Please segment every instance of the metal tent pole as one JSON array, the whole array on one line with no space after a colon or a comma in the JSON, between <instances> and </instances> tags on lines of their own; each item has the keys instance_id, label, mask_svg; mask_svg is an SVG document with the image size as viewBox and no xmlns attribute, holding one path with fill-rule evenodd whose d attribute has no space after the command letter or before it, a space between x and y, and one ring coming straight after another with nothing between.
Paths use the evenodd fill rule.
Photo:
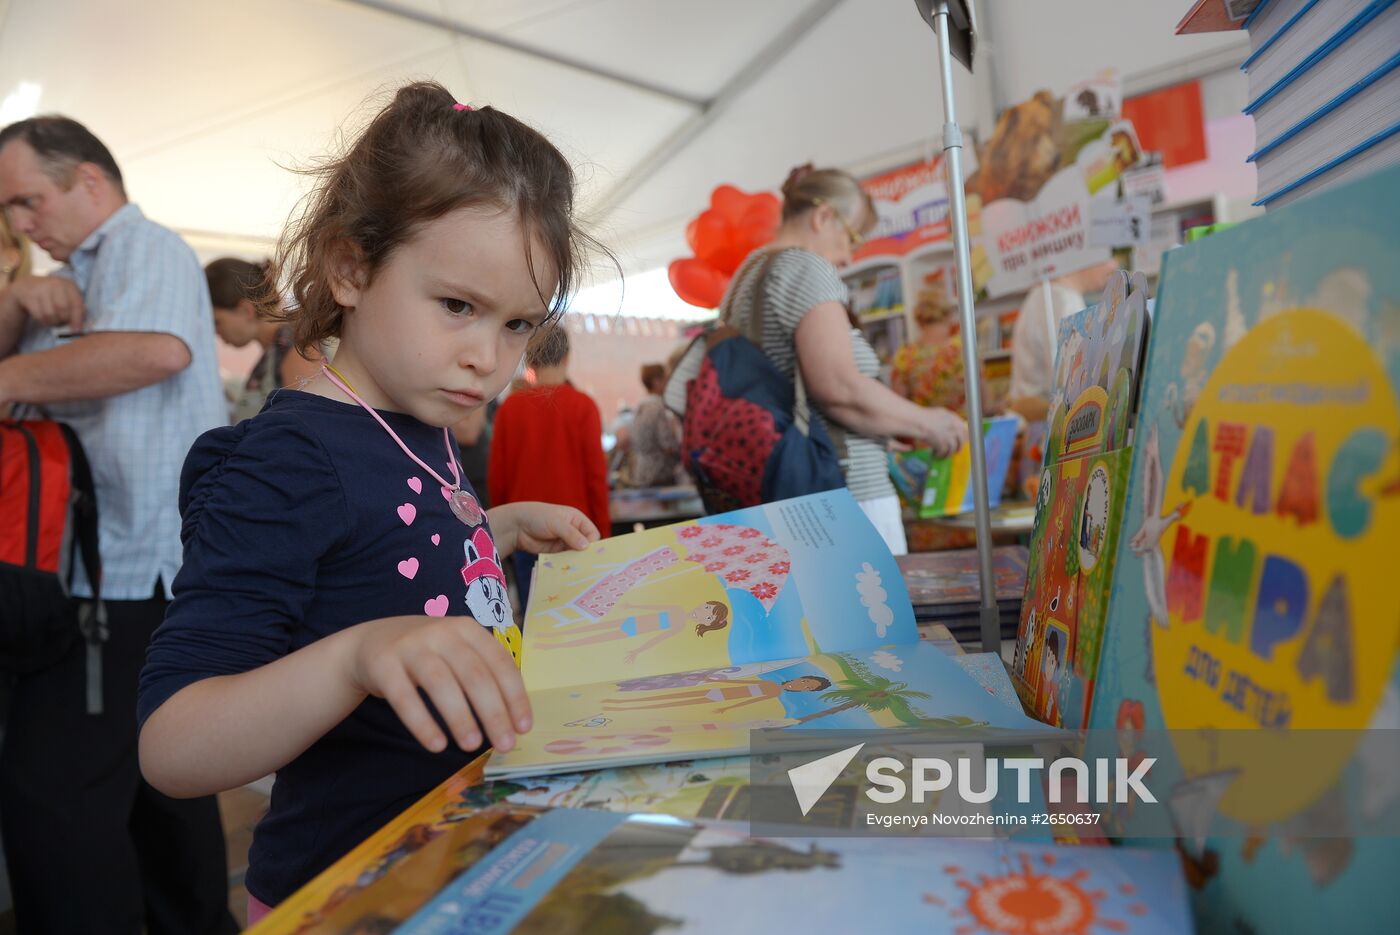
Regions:
<instances>
[{"instance_id":1,"label":"metal tent pole","mask_svg":"<svg viewBox=\"0 0 1400 935\"><path fill-rule=\"evenodd\" d=\"M992 561L989 496L982 429L981 369L978 351L965 197L962 172L962 135L956 120L950 40L950 13L946 0L939 0L932 11L932 22L938 41L944 112L943 139L954 241L960 315L963 335L962 347L965 376L976 534L981 588L980 627L982 651L1001 653L1000 615L997 603Z\"/></svg>"}]
</instances>

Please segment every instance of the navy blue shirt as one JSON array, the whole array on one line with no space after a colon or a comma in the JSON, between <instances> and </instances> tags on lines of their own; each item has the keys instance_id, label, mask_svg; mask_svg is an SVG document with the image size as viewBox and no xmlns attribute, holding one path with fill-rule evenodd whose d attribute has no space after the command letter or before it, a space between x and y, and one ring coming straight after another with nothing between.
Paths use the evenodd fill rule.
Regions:
<instances>
[{"instance_id":1,"label":"navy blue shirt","mask_svg":"<svg viewBox=\"0 0 1400 935\"><path fill-rule=\"evenodd\" d=\"M140 723L176 692L201 679L253 670L356 623L397 615L471 615L479 621L504 621L517 639L497 553L487 525L468 528L453 515L440 485L410 459L360 406L283 389L251 420L205 433L190 451L181 478L183 564L174 582L174 601L153 639L141 677L138 713ZM383 699L371 698L277 774L268 813L255 830L246 882L250 894L270 905L277 904L475 756L450 743L444 753L431 754L416 741ZM379 413L421 460L450 482L443 433L403 414Z\"/></svg>"}]
</instances>

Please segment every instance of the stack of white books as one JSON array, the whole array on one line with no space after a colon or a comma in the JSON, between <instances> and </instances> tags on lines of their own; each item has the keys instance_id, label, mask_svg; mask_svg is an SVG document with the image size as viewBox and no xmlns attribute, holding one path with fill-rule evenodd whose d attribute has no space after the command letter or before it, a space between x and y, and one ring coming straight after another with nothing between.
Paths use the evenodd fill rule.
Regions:
<instances>
[{"instance_id":1,"label":"stack of white books","mask_svg":"<svg viewBox=\"0 0 1400 935\"><path fill-rule=\"evenodd\" d=\"M1250 102L1244 111L1254 117L1258 149L1248 158L1257 165L1259 204L1271 209L1400 161L1400 3L1395 0L1261 0L1245 23L1252 52L1242 67L1248 75Z\"/></svg>"}]
</instances>

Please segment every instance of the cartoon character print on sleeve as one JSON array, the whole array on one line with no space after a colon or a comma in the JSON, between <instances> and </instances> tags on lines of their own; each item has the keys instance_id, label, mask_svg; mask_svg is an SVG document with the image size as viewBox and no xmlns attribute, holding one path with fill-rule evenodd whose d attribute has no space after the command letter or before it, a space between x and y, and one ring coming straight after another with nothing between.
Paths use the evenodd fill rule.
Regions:
<instances>
[{"instance_id":1,"label":"cartoon character print on sleeve","mask_svg":"<svg viewBox=\"0 0 1400 935\"><path fill-rule=\"evenodd\" d=\"M496 638L511 655L518 667L521 659L521 633L514 621L501 563L493 540L486 526L477 528L464 543L465 562L461 572L466 588L465 600L471 617L492 630Z\"/></svg>"}]
</instances>

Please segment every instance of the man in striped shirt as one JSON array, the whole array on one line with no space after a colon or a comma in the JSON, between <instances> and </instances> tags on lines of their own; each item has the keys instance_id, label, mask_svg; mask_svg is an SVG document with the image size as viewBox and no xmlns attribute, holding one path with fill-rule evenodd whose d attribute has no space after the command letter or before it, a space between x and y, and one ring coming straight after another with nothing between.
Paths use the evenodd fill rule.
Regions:
<instances>
[{"instance_id":1,"label":"man in striped shirt","mask_svg":"<svg viewBox=\"0 0 1400 935\"><path fill-rule=\"evenodd\" d=\"M0 816L18 927L23 931L193 933L237 931L227 908L227 872L217 806L213 798L178 801L162 796L143 782L138 768L135 694L147 643L162 619L181 557L178 479L185 456L199 434L227 420L217 369L208 287L194 253L174 233L149 221L127 200L120 171L107 148L80 123L50 115L26 120L0 130L0 203L13 226L64 266L51 276L21 277L0 292L0 410L14 402L34 404L73 427L90 461L98 503L102 585L109 635L93 668L81 639L56 663L16 679L0 762ZM101 712L89 713L85 688L100 678ZM73 585L78 598L94 596L82 572Z\"/></svg>"}]
</instances>

